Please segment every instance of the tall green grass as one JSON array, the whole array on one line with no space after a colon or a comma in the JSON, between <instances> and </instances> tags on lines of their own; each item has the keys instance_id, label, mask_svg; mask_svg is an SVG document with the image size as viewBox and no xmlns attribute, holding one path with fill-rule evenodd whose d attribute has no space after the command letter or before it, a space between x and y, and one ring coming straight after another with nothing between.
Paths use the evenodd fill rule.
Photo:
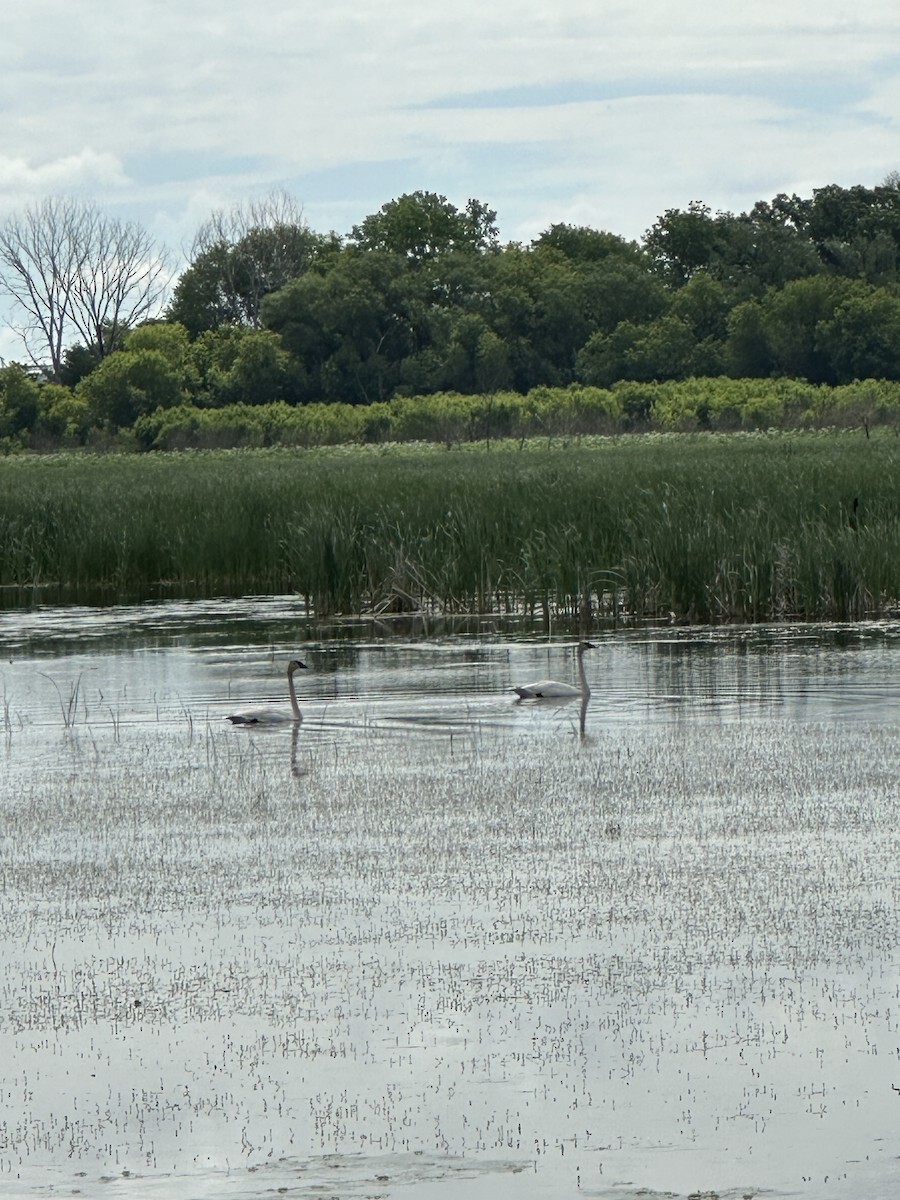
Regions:
<instances>
[{"instance_id":1,"label":"tall green grass","mask_svg":"<svg viewBox=\"0 0 900 1200\"><path fill-rule=\"evenodd\" d=\"M51 584L65 598L137 599L159 595L299 594L318 615L427 608L450 612L509 610L616 617L667 614L704 621L863 617L893 610L900 594L900 440L892 433L831 432L803 434L647 435L568 445L493 443L492 448L366 447L147 455L20 457L0 461L0 583L18 596Z\"/></svg>"}]
</instances>

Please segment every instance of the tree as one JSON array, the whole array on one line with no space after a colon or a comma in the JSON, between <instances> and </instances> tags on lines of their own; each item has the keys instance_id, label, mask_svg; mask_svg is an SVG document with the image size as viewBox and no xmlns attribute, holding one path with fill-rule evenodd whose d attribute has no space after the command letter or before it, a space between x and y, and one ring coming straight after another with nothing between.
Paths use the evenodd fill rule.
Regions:
<instances>
[{"instance_id":1,"label":"tree","mask_svg":"<svg viewBox=\"0 0 900 1200\"><path fill-rule=\"evenodd\" d=\"M366 403L391 397L400 377L400 362L417 347L417 334L409 311L416 308L408 285L414 275L400 256L379 251L361 252L351 247L342 251L325 271L312 270L266 298L262 311L263 325L281 336L281 345L303 365L308 399Z\"/></svg>"},{"instance_id":2,"label":"tree","mask_svg":"<svg viewBox=\"0 0 900 1200\"><path fill-rule=\"evenodd\" d=\"M76 390L76 396L87 401L93 422L114 431L132 426L137 418L156 409L173 407L185 399L181 373L161 349L125 349L107 357L94 372L81 381Z\"/></svg>"},{"instance_id":3,"label":"tree","mask_svg":"<svg viewBox=\"0 0 900 1200\"><path fill-rule=\"evenodd\" d=\"M11 364L0 369L0 436L14 436L32 429L37 421L40 410L40 387L19 364Z\"/></svg>"},{"instance_id":4,"label":"tree","mask_svg":"<svg viewBox=\"0 0 900 1200\"><path fill-rule=\"evenodd\" d=\"M63 360L59 375L59 382L69 388L73 388L96 368L100 360L96 352L79 342L66 348L63 353Z\"/></svg>"},{"instance_id":5,"label":"tree","mask_svg":"<svg viewBox=\"0 0 900 1200\"><path fill-rule=\"evenodd\" d=\"M698 341L709 339L723 341L727 331L726 326L729 306L724 287L714 278L705 271L698 271L685 286L676 293L672 300L671 313L688 324Z\"/></svg>"},{"instance_id":6,"label":"tree","mask_svg":"<svg viewBox=\"0 0 900 1200\"><path fill-rule=\"evenodd\" d=\"M281 345L280 339L274 332L263 330L247 330L242 338L233 364L224 382L224 395L229 403L259 404L293 399L294 384L299 372L290 357Z\"/></svg>"},{"instance_id":7,"label":"tree","mask_svg":"<svg viewBox=\"0 0 900 1200\"><path fill-rule=\"evenodd\" d=\"M36 434L57 442L79 445L86 442L91 424L90 407L85 398L76 396L69 387L60 384L46 383L40 389L40 411L35 428Z\"/></svg>"},{"instance_id":8,"label":"tree","mask_svg":"<svg viewBox=\"0 0 900 1200\"><path fill-rule=\"evenodd\" d=\"M242 324L242 311L240 301L234 294L232 283L233 272L229 260L231 248L221 243L197 251L191 263L181 275L174 287L172 298L166 311L166 318L183 326L194 339L207 331L230 325Z\"/></svg>"},{"instance_id":9,"label":"tree","mask_svg":"<svg viewBox=\"0 0 900 1200\"><path fill-rule=\"evenodd\" d=\"M416 191L384 204L379 212L365 218L361 224L354 226L349 239L362 250L379 250L401 255L416 265L453 250L486 251L497 247L496 213L478 200L470 199L462 212L443 196L432 192Z\"/></svg>"},{"instance_id":10,"label":"tree","mask_svg":"<svg viewBox=\"0 0 900 1200\"><path fill-rule=\"evenodd\" d=\"M580 263L599 262L611 258L616 258L635 263L640 262L644 256L638 244L611 233L597 230L586 226L575 226L563 223L555 223L543 232L532 243L532 248L549 247L558 250L568 258Z\"/></svg>"},{"instance_id":11,"label":"tree","mask_svg":"<svg viewBox=\"0 0 900 1200\"><path fill-rule=\"evenodd\" d=\"M547 246L530 249L514 244L482 260L486 268L480 294L473 298L472 310L479 313L492 331L505 343L512 372L511 386L523 393L540 384L565 385L573 380L576 354L593 331L592 306L587 273L602 269L600 265L575 263L558 250Z\"/></svg>"},{"instance_id":12,"label":"tree","mask_svg":"<svg viewBox=\"0 0 900 1200\"><path fill-rule=\"evenodd\" d=\"M149 322L128 333L124 343L124 348L130 351L157 350L163 354L176 370L182 372L186 370L190 355L190 343L186 329L178 323L162 322Z\"/></svg>"},{"instance_id":13,"label":"tree","mask_svg":"<svg viewBox=\"0 0 900 1200\"><path fill-rule=\"evenodd\" d=\"M310 231L300 207L286 193L276 192L265 198L213 213L196 234L192 250L192 261L177 282L167 314L169 319L183 324L193 338L208 330L231 324L257 328L260 324L260 310L263 299L305 273L319 257L340 246L334 234L328 237Z\"/></svg>"},{"instance_id":14,"label":"tree","mask_svg":"<svg viewBox=\"0 0 900 1200\"><path fill-rule=\"evenodd\" d=\"M853 292L855 284L831 275L816 275L789 283L782 289L769 292L762 303L763 326L772 358L775 373L808 380L813 383L834 383L835 379L831 358L820 343L818 333L820 323L830 321L841 302Z\"/></svg>"},{"instance_id":15,"label":"tree","mask_svg":"<svg viewBox=\"0 0 900 1200\"><path fill-rule=\"evenodd\" d=\"M817 344L830 358L836 383L848 383L858 379L874 378L900 380L900 299L885 289L860 286L838 305L833 315L820 323L817 329Z\"/></svg>"},{"instance_id":16,"label":"tree","mask_svg":"<svg viewBox=\"0 0 900 1200\"><path fill-rule=\"evenodd\" d=\"M724 285L733 304L761 296L769 286L782 286L788 281L821 271L822 263L809 233L812 202L781 194L770 203L758 202L750 212L736 216L728 212L712 213L706 205L695 201L685 210L669 209L654 225L645 236L646 248L659 273L672 288L682 288L701 270Z\"/></svg>"},{"instance_id":17,"label":"tree","mask_svg":"<svg viewBox=\"0 0 900 1200\"><path fill-rule=\"evenodd\" d=\"M684 286L698 270L708 268L713 258L718 237L718 223L708 206L699 201L691 201L687 210L669 209L654 224L645 236L645 246L664 279L675 288Z\"/></svg>"},{"instance_id":18,"label":"tree","mask_svg":"<svg viewBox=\"0 0 900 1200\"><path fill-rule=\"evenodd\" d=\"M669 306L669 292L645 262L634 262L614 255L603 260L578 264L578 310L588 320L592 331L612 332L621 321L643 323L661 316Z\"/></svg>"},{"instance_id":19,"label":"tree","mask_svg":"<svg viewBox=\"0 0 900 1200\"><path fill-rule=\"evenodd\" d=\"M204 407L218 407L232 403L259 404L280 400L293 401L301 389L298 382L303 368L281 347L281 340L275 332L234 327L226 327L207 331L192 344L191 360L196 381L192 386L194 402Z\"/></svg>"},{"instance_id":20,"label":"tree","mask_svg":"<svg viewBox=\"0 0 900 1200\"><path fill-rule=\"evenodd\" d=\"M199 374L193 358L193 347L186 329L180 324L160 321L147 323L129 332L124 339L124 349L133 353L153 351L161 354L170 366L174 378L178 380L179 388L188 394L196 392L199 380Z\"/></svg>"},{"instance_id":21,"label":"tree","mask_svg":"<svg viewBox=\"0 0 900 1200\"><path fill-rule=\"evenodd\" d=\"M643 326L627 321L622 321L609 333L599 330L591 336L576 357L576 372L579 380L591 386L607 388L617 381L628 377L631 352L640 339Z\"/></svg>"},{"instance_id":22,"label":"tree","mask_svg":"<svg viewBox=\"0 0 900 1200\"><path fill-rule=\"evenodd\" d=\"M162 301L167 284L166 257L139 226L111 218L90 205L77 200L55 198L13 216L0 228L0 290L12 299L24 318L17 328L32 362L45 365L54 380L61 379L66 343L76 334L99 361L115 348L124 329L153 315Z\"/></svg>"},{"instance_id":23,"label":"tree","mask_svg":"<svg viewBox=\"0 0 900 1200\"><path fill-rule=\"evenodd\" d=\"M499 336L491 330L485 330L479 338L475 352L475 382L477 391L490 395L510 385L512 381L508 348Z\"/></svg>"},{"instance_id":24,"label":"tree","mask_svg":"<svg viewBox=\"0 0 900 1200\"><path fill-rule=\"evenodd\" d=\"M898 258L900 254L900 191L894 186L887 184L870 189L860 186L846 189L833 185L814 190L807 221L808 234L825 268L833 273L878 284L896 281L898 274Z\"/></svg>"},{"instance_id":25,"label":"tree","mask_svg":"<svg viewBox=\"0 0 900 1200\"><path fill-rule=\"evenodd\" d=\"M709 273L724 285L733 304L762 296L769 287L780 287L791 280L815 274L821 270L821 262L806 231L809 204L798 197L781 194L769 202L757 202L749 212L735 216L729 213L717 214L717 239L708 266Z\"/></svg>"},{"instance_id":26,"label":"tree","mask_svg":"<svg viewBox=\"0 0 900 1200\"><path fill-rule=\"evenodd\" d=\"M727 326L728 334L725 346L725 357L728 373L735 378L764 378L773 373L774 359L766 332L763 306L758 300L749 300L735 306L728 315Z\"/></svg>"},{"instance_id":27,"label":"tree","mask_svg":"<svg viewBox=\"0 0 900 1200\"><path fill-rule=\"evenodd\" d=\"M640 334L626 354L626 378L641 381L660 381L672 379L684 379L694 375L716 374L715 357L706 345L702 348L688 322L673 314L668 314L640 329Z\"/></svg>"}]
</instances>

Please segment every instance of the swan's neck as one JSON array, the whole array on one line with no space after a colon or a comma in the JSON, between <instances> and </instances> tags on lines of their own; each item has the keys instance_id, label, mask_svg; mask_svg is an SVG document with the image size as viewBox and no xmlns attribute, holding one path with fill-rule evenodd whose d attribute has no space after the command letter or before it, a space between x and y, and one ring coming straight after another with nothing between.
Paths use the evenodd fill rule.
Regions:
<instances>
[{"instance_id":1,"label":"swan's neck","mask_svg":"<svg viewBox=\"0 0 900 1200\"><path fill-rule=\"evenodd\" d=\"M580 686L583 697L590 697L590 688L587 681L584 665L584 648L580 646L577 652L577 662Z\"/></svg>"},{"instance_id":2,"label":"swan's neck","mask_svg":"<svg viewBox=\"0 0 900 1200\"><path fill-rule=\"evenodd\" d=\"M295 721L299 722L303 719L296 695L293 677L294 673L292 669L288 671L288 683L291 707Z\"/></svg>"}]
</instances>

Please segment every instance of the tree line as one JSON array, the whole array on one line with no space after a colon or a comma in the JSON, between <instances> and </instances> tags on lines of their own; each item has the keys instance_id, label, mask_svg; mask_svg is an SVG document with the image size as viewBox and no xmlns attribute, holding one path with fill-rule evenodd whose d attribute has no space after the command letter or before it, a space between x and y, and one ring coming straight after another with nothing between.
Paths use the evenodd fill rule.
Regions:
<instances>
[{"instance_id":1,"label":"tree line","mask_svg":"<svg viewBox=\"0 0 900 1200\"><path fill-rule=\"evenodd\" d=\"M0 437L25 443L86 441L99 430L114 436L160 410L243 406L333 404L371 406L409 397L527 395L536 389L613 388L626 381L653 385L696 378L793 379L836 388L862 379L900 381L900 176L873 187L823 187L808 197L780 195L741 214L714 211L700 202L664 212L639 242L588 227L554 223L529 244L500 242L495 211L474 198L461 209L436 193L420 191L394 198L343 236L312 231L295 201L282 193L214 214L198 231L186 268L173 281L167 255L137 225L115 221L84 202L52 199L11 218L0 229L0 287L17 313L25 360L0 368Z\"/></svg>"}]
</instances>

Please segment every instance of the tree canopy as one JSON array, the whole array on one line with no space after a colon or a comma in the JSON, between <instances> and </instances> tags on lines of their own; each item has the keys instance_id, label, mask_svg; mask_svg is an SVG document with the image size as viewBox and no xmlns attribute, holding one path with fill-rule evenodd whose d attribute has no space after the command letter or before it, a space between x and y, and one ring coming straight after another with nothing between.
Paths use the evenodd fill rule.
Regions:
<instances>
[{"instance_id":1,"label":"tree canopy","mask_svg":"<svg viewBox=\"0 0 900 1200\"><path fill-rule=\"evenodd\" d=\"M337 239L314 233L308 226L299 207L284 193L276 193L262 200L215 213L199 230L194 242L193 260L177 281L167 313L169 319L182 325L194 336L223 325L259 326L261 305L265 297L304 274L318 258L337 245Z\"/></svg>"},{"instance_id":2,"label":"tree canopy","mask_svg":"<svg viewBox=\"0 0 900 1200\"><path fill-rule=\"evenodd\" d=\"M353 227L349 241L360 249L382 251L400 255L417 265L453 250L484 251L496 248L498 240L496 213L478 200L470 199L463 210L459 210L443 196L431 192L417 191L386 203L379 211Z\"/></svg>"},{"instance_id":3,"label":"tree canopy","mask_svg":"<svg viewBox=\"0 0 900 1200\"><path fill-rule=\"evenodd\" d=\"M299 206L282 193L214 214L202 227L160 319L161 257L140 230L105 219L96 209L69 201L49 201L7 221L0 237L0 284L18 304L32 363L41 363L46 378L68 389L33 408L34 370L7 379L7 426L14 431L35 427L82 429L86 412L97 425L114 431L174 405L213 409L235 405L340 403L370 406L403 397L449 394L531 393L534 389L652 384L704 376L792 379L837 386L868 378L900 381L900 185L891 177L876 188L825 186L808 197L780 194L742 213L714 212L700 201L664 212L639 242L581 225L553 223L529 243L500 244L495 210L475 198L458 207L437 192L415 191L391 200L342 237L310 230Z\"/></svg>"}]
</instances>

